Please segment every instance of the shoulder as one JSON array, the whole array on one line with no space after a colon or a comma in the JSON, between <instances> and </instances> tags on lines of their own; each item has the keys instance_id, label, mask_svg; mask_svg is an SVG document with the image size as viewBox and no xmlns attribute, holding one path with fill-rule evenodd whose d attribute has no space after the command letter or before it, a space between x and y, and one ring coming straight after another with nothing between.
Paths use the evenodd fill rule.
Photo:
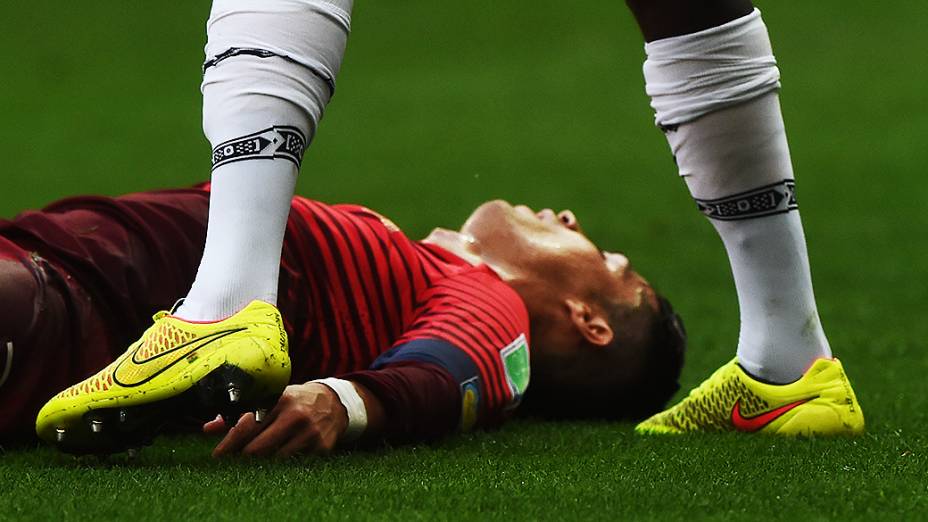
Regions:
<instances>
[{"instance_id":1,"label":"shoulder","mask_svg":"<svg viewBox=\"0 0 928 522\"><path fill-rule=\"evenodd\" d=\"M435 363L447 369L462 387L462 393L468 390L479 395L487 418L502 418L505 412L518 405L529 381L529 321L525 306L518 294L487 267L475 267L435 281L425 296L410 328L380 360L380 364L407 359Z\"/></svg>"},{"instance_id":2,"label":"shoulder","mask_svg":"<svg viewBox=\"0 0 928 522\"><path fill-rule=\"evenodd\" d=\"M467 314L470 319L466 323L480 322L494 329L503 329L511 338L524 333L528 339L529 316L526 307L518 293L502 280L489 268L485 266L470 267L435 281L426 296L426 307L445 307L449 312L456 311Z\"/></svg>"},{"instance_id":3,"label":"shoulder","mask_svg":"<svg viewBox=\"0 0 928 522\"><path fill-rule=\"evenodd\" d=\"M401 232L401 230L393 221L379 213L364 206L353 204L339 204L332 207L332 208L346 215L356 219L371 221L380 225L388 232Z\"/></svg>"}]
</instances>

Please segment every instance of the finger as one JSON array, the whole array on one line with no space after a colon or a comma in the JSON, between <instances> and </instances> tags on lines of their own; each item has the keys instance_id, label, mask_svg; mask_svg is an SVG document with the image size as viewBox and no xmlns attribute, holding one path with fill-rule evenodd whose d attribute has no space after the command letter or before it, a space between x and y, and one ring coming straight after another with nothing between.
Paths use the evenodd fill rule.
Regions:
<instances>
[{"instance_id":1,"label":"finger","mask_svg":"<svg viewBox=\"0 0 928 522\"><path fill-rule=\"evenodd\" d=\"M318 438L315 432L304 430L297 430L294 436L276 451L275 456L281 458L287 458L298 454L314 452L318 450Z\"/></svg>"},{"instance_id":2,"label":"finger","mask_svg":"<svg viewBox=\"0 0 928 522\"><path fill-rule=\"evenodd\" d=\"M207 434L215 434L224 433L227 429L224 421L221 415L217 415L215 419L204 424L202 428L202 431Z\"/></svg>"},{"instance_id":3,"label":"finger","mask_svg":"<svg viewBox=\"0 0 928 522\"><path fill-rule=\"evenodd\" d=\"M260 433L260 432L271 424L267 422L259 423L255 422L254 414L250 412L243 415L235 426L231 428L226 435L215 448L213 452L213 457L219 457L229 454L238 452Z\"/></svg>"},{"instance_id":4,"label":"finger","mask_svg":"<svg viewBox=\"0 0 928 522\"><path fill-rule=\"evenodd\" d=\"M261 423L256 422L254 413L250 412L242 415L236 425L231 428L226 436L213 450L213 457L219 457L238 452L247 445L250 441L262 431L272 425L283 410L284 412L288 403L282 396L275 407L265 415Z\"/></svg>"},{"instance_id":5,"label":"finger","mask_svg":"<svg viewBox=\"0 0 928 522\"><path fill-rule=\"evenodd\" d=\"M251 440L242 450L243 454L254 456L266 456L272 454L279 448L286 444L297 432L298 425L295 421L294 417L290 415L282 415L273 422L263 431Z\"/></svg>"}]
</instances>

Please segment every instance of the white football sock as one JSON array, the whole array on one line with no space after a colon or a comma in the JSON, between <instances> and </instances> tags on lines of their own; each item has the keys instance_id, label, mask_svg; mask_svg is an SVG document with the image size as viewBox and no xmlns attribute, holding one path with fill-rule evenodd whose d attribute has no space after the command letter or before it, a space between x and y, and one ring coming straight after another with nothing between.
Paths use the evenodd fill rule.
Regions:
<instances>
[{"instance_id":1,"label":"white football sock","mask_svg":"<svg viewBox=\"0 0 928 522\"><path fill-rule=\"evenodd\" d=\"M739 362L749 373L768 381L782 383L798 380L816 358L832 356L821 325L814 298L805 239L795 198L792 167L778 98L779 76L766 28L757 9L751 14L719 27L693 34L655 41L646 45L647 59L644 70L658 125L664 130L682 175L700 210L708 216L724 242L732 268L740 307L741 326L737 353Z\"/></svg>"},{"instance_id":2,"label":"white football sock","mask_svg":"<svg viewBox=\"0 0 928 522\"><path fill-rule=\"evenodd\" d=\"M234 314L256 298L276 305L280 259L285 229L303 151L311 140L331 95L347 41L352 0L215 0L207 27L208 37L203 84L203 129L213 148L213 167L208 228L204 253L193 287L175 314L184 319L198 321L220 320Z\"/></svg>"}]
</instances>

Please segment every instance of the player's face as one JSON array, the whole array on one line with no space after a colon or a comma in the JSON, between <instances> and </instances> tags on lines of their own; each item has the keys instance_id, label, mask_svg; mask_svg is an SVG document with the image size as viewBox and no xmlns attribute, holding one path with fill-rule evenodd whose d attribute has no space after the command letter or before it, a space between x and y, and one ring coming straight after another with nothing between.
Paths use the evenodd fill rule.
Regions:
<instances>
[{"instance_id":1,"label":"player's face","mask_svg":"<svg viewBox=\"0 0 928 522\"><path fill-rule=\"evenodd\" d=\"M631 268L629 261L623 254L601 250L583 234L578 220L571 210L554 211L550 209L536 211L524 205L512 205L504 201L496 200L481 205L470 217L461 229L463 233L473 236L483 260L498 270L506 278L513 281L536 281L562 293L581 295L591 291L606 292L613 297L637 306L654 297L648 283Z\"/></svg>"}]
</instances>

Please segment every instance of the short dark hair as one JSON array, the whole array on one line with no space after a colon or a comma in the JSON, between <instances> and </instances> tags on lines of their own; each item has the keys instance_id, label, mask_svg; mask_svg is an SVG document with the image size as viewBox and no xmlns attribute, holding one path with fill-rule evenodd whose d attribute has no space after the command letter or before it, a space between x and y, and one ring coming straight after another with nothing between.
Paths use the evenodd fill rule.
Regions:
<instances>
[{"instance_id":1,"label":"short dark hair","mask_svg":"<svg viewBox=\"0 0 928 522\"><path fill-rule=\"evenodd\" d=\"M537 383L533 380L523 399L520 411L526 415L548 418L575 419L636 420L645 418L663 409L680 387L678 380L683 366L687 337L682 319L674 311L669 301L662 296L656 295L658 304L642 334L636 338L637 349L643 352L640 369L632 380L609 379L610 367L608 363L598 365L603 369L600 376L592 376L586 384L548 386L542 378ZM614 305L610 321L614 331L622 332L626 310ZM631 342L627 336L616 335L610 346L606 347L606 352L616 353Z\"/></svg>"}]
</instances>

